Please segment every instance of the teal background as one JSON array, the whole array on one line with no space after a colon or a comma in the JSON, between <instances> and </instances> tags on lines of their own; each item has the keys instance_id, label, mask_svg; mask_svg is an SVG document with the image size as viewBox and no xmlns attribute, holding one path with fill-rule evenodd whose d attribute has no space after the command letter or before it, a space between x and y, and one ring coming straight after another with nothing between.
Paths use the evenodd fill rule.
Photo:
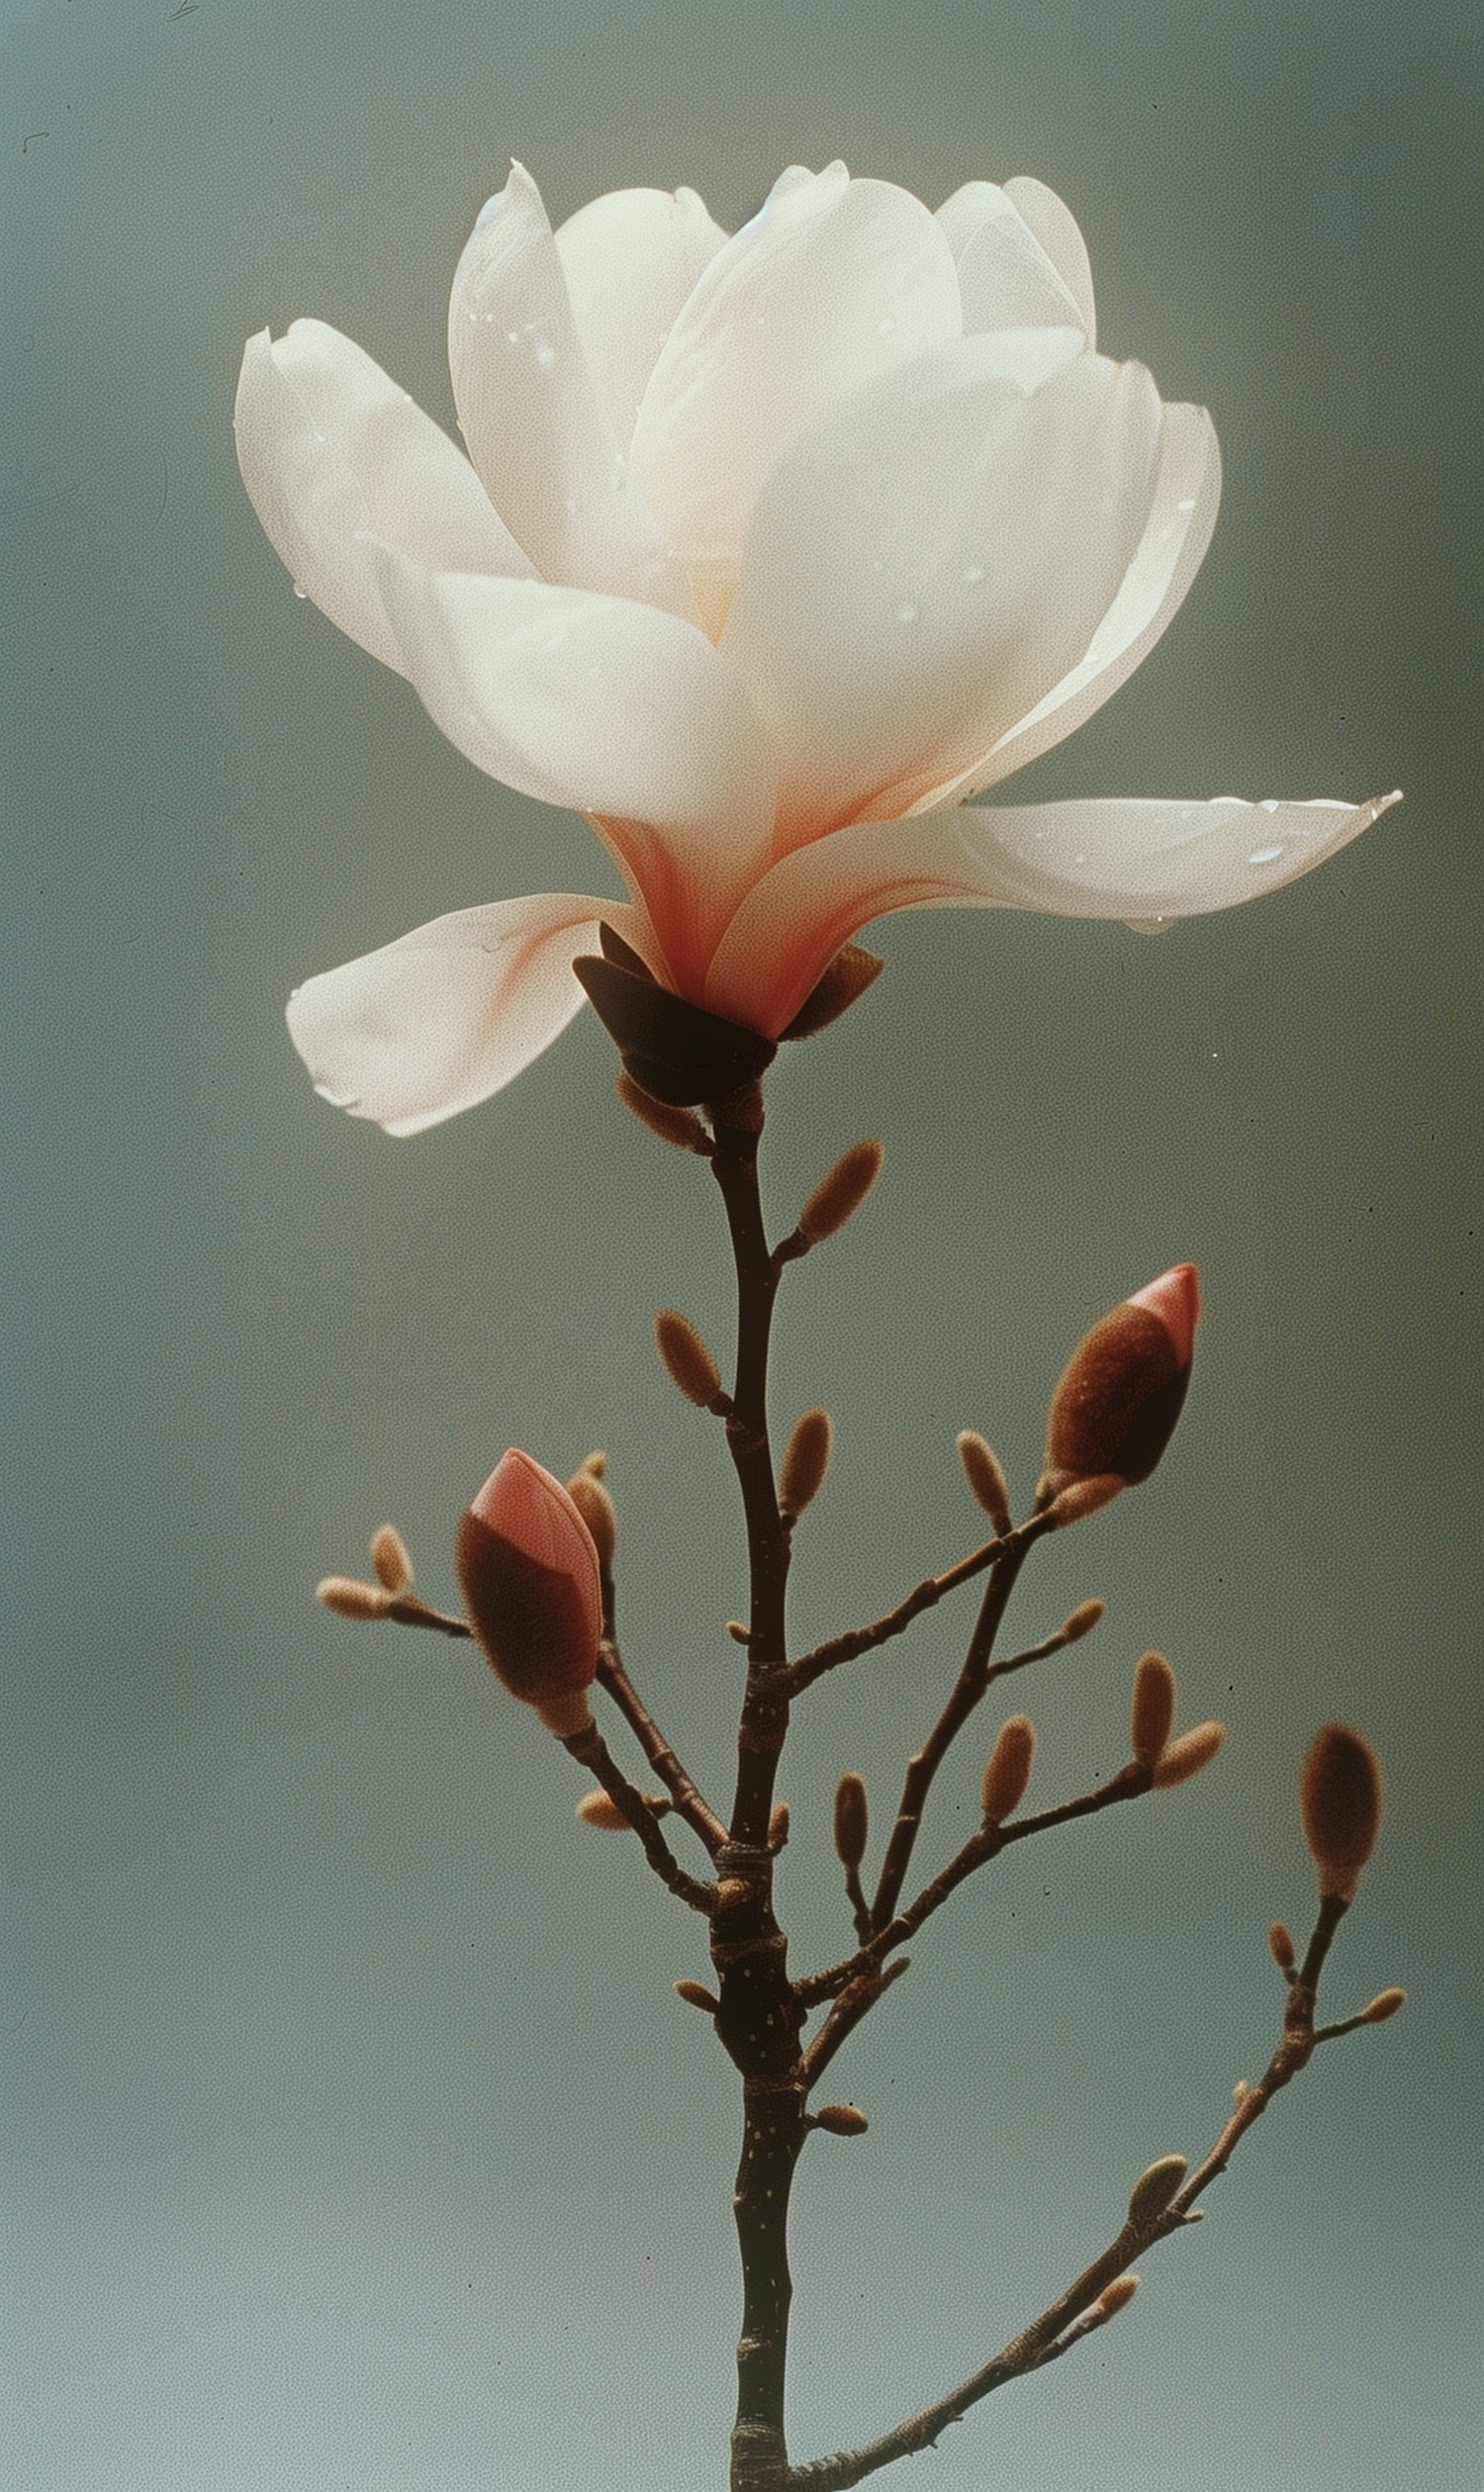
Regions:
<instances>
[{"instance_id":1,"label":"teal background","mask_svg":"<svg viewBox=\"0 0 1484 2492\"><path fill-rule=\"evenodd\" d=\"M936 912L883 927L875 995L832 1035L790 1055L774 1085L769 1198L781 1227L837 1151L864 1131L887 1148L872 1205L789 1280L777 1404L837 1415L837 1464L798 1554L797 1619L805 1638L882 1608L974 1527L952 1453L964 1424L1034 1480L1046 1393L1080 1331L1177 1257L1200 1262L1208 1296L1195 1390L1159 1477L1032 1567L1015 1615L1026 1637L1105 1594L1095 1638L1020 1685L1042 1736L1035 1794L1050 1800L1118 1761L1129 1671L1148 1643L1168 1650L1188 1720L1221 1712L1232 1736L1201 1783L1029 1846L965 1891L839 2065L839 2087L871 2115L856 2145L820 2140L797 2208L796 2455L858 2440L982 2361L1109 2237L1151 2157L1212 2136L1276 2034L1264 1927L1305 1915L1311 1883L1293 1819L1296 1762L1315 1725L1341 1715L1376 1740L1389 1773L1389 1825L1335 1957L1335 2013L1396 1981L1406 2015L1322 2055L1112 2331L958 2428L922 2466L940 2492L1461 2492L1475 2482L1481 2417L1479 2137L1479 20L1471 8L1153 0L406 8L328 0L6 12L4 432L11 1300L5 1766L7 2163L15 2196L2 2454L28 2492L700 2492L721 2482L735 2331L727 2067L670 1982L704 1973L698 1928L642 1874L633 1848L575 1827L572 1768L462 1650L326 1618L310 1596L326 1569L361 1566L366 1532L393 1515L434 1600L449 1594L452 1519L508 1441L565 1471L602 1442L622 1516L621 1620L634 1673L713 1792L723 1792L741 1597L732 1498L709 1427L658 1372L648 1321L659 1303L726 1323L719 1223L699 1166L643 1135L612 1102L610 1051L590 1017L509 1093L439 1132L393 1144L310 1095L280 1006L291 985L442 910L604 873L586 829L481 781L438 737L409 692L298 602L246 507L228 411L245 334L313 311L351 331L445 422L448 277L480 202L518 153L557 215L624 182L694 183L729 225L787 162L838 154L937 202L963 179L1035 172L1067 197L1088 236L1112 350L1213 408L1228 461L1225 511L1203 577L1159 652L1116 700L1015 791L1362 796L1400 783L1409 802L1326 871L1260 905L1154 941L1113 928ZM806 1708L783 1778L794 1810L781 1891L798 1965L840 1952L827 1796L841 1766L867 1773L879 1811L956 1661L955 1615L840 1676ZM923 1846L932 1867L968 1822L983 1740L947 1776Z\"/></svg>"}]
</instances>

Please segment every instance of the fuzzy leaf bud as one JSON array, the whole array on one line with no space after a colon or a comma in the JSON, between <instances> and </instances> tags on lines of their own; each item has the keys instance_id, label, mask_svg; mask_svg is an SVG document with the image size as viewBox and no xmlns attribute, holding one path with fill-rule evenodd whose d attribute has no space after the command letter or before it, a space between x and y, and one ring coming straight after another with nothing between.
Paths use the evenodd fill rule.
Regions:
<instances>
[{"instance_id":1,"label":"fuzzy leaf bud","mask_svg":"<svg viewBox=\"0 0 1484 2492\"><path fill-rule=\"evenodd\" d=\"M790 1810L788 1801L780 1800L775 1803L770 1814L768 1837L768 1848L771 1853L778 1854L788 1845L790 1826Z\"/></svg>"},{"instance_id":2,"label":"fuzzy leaf bud","mask_svg":"<svg viewBox=\"0 0 1484 2492\"><path fill-rule=\"evenodd\" d=\"M710 1146L704 1127L690 1108L670 1106L652 1096L626 1071L619 1075L616 1087L619 1100L656 1136L676 1147L704 1155L709 1154Z\"/></svg>"},{"instance_id":3,"label":"fuzzy leaf bud","mask_svg":"<svg viewBox=\"0 0 1484 2492\"><path fill-rule=\"evenodd\" d=\"M492 1668L510 1693L532 1707L553 1734L566 1739L591 1723L588 1691L596 1674L603 1615L598 1552L587 1524L567 1489L523 1451L509 1449L460 1522L454 1558L474 1635Z\"/></svg>"},{"instance_id":4,"label":"fuzzy leaf bud","mask_svg":"<svg viewBox=\"0 0 1484 2492\"><path fill-rule=\"evenodd\" d=\"M1188 2159L1178 2154L1171 2154L1158 2160L1149 2167L1135 2183L1128 2204L1128 2219L1131 2224L1140 2225L1154 2220L1163 2213L1183 2182L1188 2169Z\"/></svg>"},{"instance_id":5,"label":"fuzzy leaf bud","mask_svg":"<svg viewBox=\"0 0 1484 2492\"><path fill-rule=\"evenodd\" d=\"M811 2123L813 2127L841 2137L854 2137L865 2133L870 2125L867 2116L854 2106L842 2104L826 2104L813 2113Z\"/></svg>"},{"instance_id":6,"label":"fuzzy leaf bud","mask_svg":"<svg viewBox=\"0 0 1484 2492\"><path fill-rule=\"evenodd\" d=\"M835 1791L833 1813L833 1841L837 1856L845 1868L852 1871L859 1869L867 1848L869 1828L869 1810L867 1790L864 1780L859 1773L849 1771L841 1775Z\"/></svg>"},{"instance_id":7,"label":"fuzzy leaf bud","mask_svg":"<svg viewBox=\"0 0 1484 2492\"><path fill-rule=\"evenodd\" d=\"M611 1573L616 1543L617 1519L613 1501L598 1472L591 1468L591 1457L567 1483L568 1493L587 1526L599 1555L601 1568L604 1574Z\"/></svg>"},{"instance_id":8,"label":"fuzzy leaf bud","mask_svg":"<svg viewBox=\"0 0 1484 2492\"><path fill-rule=\"evenodd\" d=\"M1282 1920L1274 1920L1268 1930L1268 1946L1274 1962L1280 1972L1286 1977L1296 1970L1296 1949L1290 1930Z\"/></svg>"},{"instance_id":9,"label":"fuzzy leaf bud","mask_svg":"<svg viewBox=\"0 0 1484 2492\"><path fill-rule=\"evenodd\" d=\"M396 1597L410 1592L414 1582L414 1572L410 1556L402 1537L393 1524L385 1523L373 1533L370 1543L370 1556L373 1569L380 1583Z\"/></svg>"},{"instance_id":10,"label":"fuzzy leaf bud","mask_svg":"<svg viewBox=\"0 0 1484 2492\"><path fill-rule=\"evenodd\" d=\"M1306 1756L1300 1780L1300 1811L1305 1839L1317 1866L1321 1894L1348 1902L1354 1896L1360 1872L1374 1847L1382 1819L1382 1785L1376 1753L1361 1735L1343 1724L1333 1723L1320 1730Z\"/></svg>"},{"instance_id":11,"label":"fuzzy leaf bud","mask_svg":"<svg viewBox=\"0 0 1484 2492\"><path fill-rule=\"evenodd\" d=\"M1151 1476L1172 1433L1188 1386L1200 1301L1195 1266L1179 1263L1118 1306L1089 1331L1070 1357L1053 1396L1048 1419L1047 1463L1041 1484L1042 1498L1059 1500L1063 1491L1094 1483L1112 1482L1098 1503Z\"/></svg>"},{"instance_id":12,"label":"fuzzy leaf bud","mask_svg":"<svg viewBox=\"0 0 1484 2492\"><path fill-rule=\"evenodd\" d=\"M797 1234L812 1247L838 1232L861 1206L879 1177L884 1154L882 1144L869 1139L851 1147L808 1196L797 1222Z\"/></svg>"},{"instance_id":13,"label":"fuzzy leaf bud","mask_svg":"<svg viewBox=\"0 0 1484 2492\"><path fill-rule=\"evenodd\" d=\"M698 1982L688 1979L675 1981L674 1989L683 2000L714 2016L719 2011L720 2001L718 1997Z\"/></svg>"},{"instance_id":14,"label":"fuzzy leaf bud","mask_svg":"<svg viewBox=\"0 0 1484 2492\"><path fill-rule=\"evenodd\" d=\"M1192 1778L1214 1759L1224 1742L1226 1734L1225 1725L1218 1720L1207 1720L1184 1732L1164 1749L1153 1771L1153 1789L1172 1788Z\"/></svg>"},{"instance_id":15,"label":"fuzzy leaf bud","mask_svg":"<svg viewBox=\"0 0 1484 2492\"><path fill-rule=\"evenodd\" d=\"M1174 1674L1166 1658L1157 1652L1148 1652L1140 1659L1135 1671L1131 1708L1131 1732L1133 1756L1141 1766L1155 1767L1165 1751L1173 1721L1176 1696Z\"/></svg>"},{"instance_id":16,"label":"fuzzy leaf bud","mask_svg":"<svg viewBox=\"0 0 1484 2492\"><path fill-rule=\"evenodd\" d=\"M1127 2273L1113 2280L1098 2297L1097 2305L1105 2319L1111 2319L1132 2300L1139 2284L1138 2275Z\"/></svg>"},{"instance_id":17,"label":"fuzzy leaf bud","mask_svg":"<svg viewBox=\"0 0 1484 2492\"><path fill-rule=\"evenodd\" d=\"M803 1413L795 1423L788 1443L781 1468L779 1497L782 1513L790 1520L796 1519L810 1505L823 1483L832 1450L833 1429L829 1414L817 1407Z\"/></svg>"},{"instance_id":18,"label":"fuzzy leaf bud","mask_svg":"<svg viewBox=\"0 0 1484 2492\"><path fill-rule=\"evenodd\" d=\"M993 1523L997 1533L1002 1535L1011 1528L1010 1493L1003 1466L985 1438L976 1431L965 1430L956 1437L957 1449L967 1482L977 1503Z\"/></svg>"},{"instance_id":19,"label":"fuzzy leaf bud","mask_svg":"<svg viewBox=\"0 0 1484 2492\"><path fill-rule=\"evenodd\" d=\"M355 1621L385 1618L394 1596L384 1587L332 1574L322 1580L316 1587L316 1598L333 1614Z\"/></svg>"},{"instance_id":20,"label":"fuzzy leaf bud","mask_svg":"<svg viewBox=\"0 0 1484 2492\"><path fill-rule=\"evenodd\" d=\"M1075 1643L1091 1632L1101 1620L1106 1611L1106 1604L1102 1599L1092 1598L1080 1604L1064 1622L1062 1634L1067 1644Z\"/></svg>"},{"instance_id":21,"label":"fuzzy leaf bud","mask_svg":"<svg viewBox=\"0 0 1484 2492\"><path fill-rule=\"evenodd\" d=\"M576 1804L575 1813L582 1822L596 1829L607 1831L631 1831L631 1821L606 1791L598 1789L585 1795ZM643 1794L652 1814L658 1817L669 1812L673 1803L667 1794Z\"/></svg>"},{"instance_id":22,"label":"fuzzy leaf bud","mask_svg":"<svg viewBox=\"0 0 1484 2492\"><path fill-rule=\"evenodd\" d=\"M716 1360L696 1327L678 1310L662 1310L655 1320L654 1331L660 1356L677 1388L698 1408L709 1408L721 1397L721 1379Z\"/></svg>"},{"instance_id":23,"label":"fuzzy leaf bud","mask_svg":"<svg viewBox=\"0 0 1484 2492\"><path fill-rule=\"evenodd\" d=\"M1035 1729L1027 1716L1022 1713L1009 1717L1000 1728L983 1773L980 1794L981 1810L987 1824L998 1825L1019 1806L1029 1780L1035 1748Z\"/></svg>"},{"instance_id":24,"label":"fuzzy leaf bud","mask_svg":"<svg viewBox=\"0 0 1484 2492\"><path fill-rule=\"evenodd\" d=\"M1405 2005L1407 1994L1404 1988L1393 1986L1382 1991L1370 2002L1363 2015L1363 2020L1370 2024L1378 2024L1388 2020Z\"/></svg>"}]
</instances>

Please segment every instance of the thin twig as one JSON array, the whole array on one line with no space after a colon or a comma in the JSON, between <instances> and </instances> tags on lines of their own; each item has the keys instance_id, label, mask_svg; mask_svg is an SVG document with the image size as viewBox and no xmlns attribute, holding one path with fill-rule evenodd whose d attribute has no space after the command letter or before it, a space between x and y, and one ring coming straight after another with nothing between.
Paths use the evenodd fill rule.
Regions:
<instances>
[{"instance_id":1,"label":"thin twig","mask_svg":"<svg viewBox=\"0 0 1484 2492\"><path fill-rule=\"evenodd\" d=\"M716 1885L696 1880L681 1868L671 1852L658 1819L642 1794L626 1780L612 1758L595 1722L563 1739L562 1746L592 1773L631 1824L654 1871L671 1892L694 1909L709 1916L717 1906Z\"/></svg>"},{"instance_id":2,"label":"thin twig","mask_svg":"<svg viewBox=\"0 0 1484 2492\"><path fill-rule=\"evenodd\" d=\"M635 1691L614 1644L608 1640L600 1650L598 1678L629 1724L646 1757L664 1783L678 1812L690 1824L713 1857L727 1838L725 1826L704 1800Z\"/></svg>"},{"instance_id":3,"label":"thin twig","mask_svg":"<svg viewBox=\"0 0 1484 2492\"><path fill-rule=\"evenodd\" d=\"M1035 1514L1015 1529L981 1545L940 1575L922 1581L902 1601L877 1620L824 1642L788 1665L787 1684L791 1699L827 1672L877 1648L899 1633L958 1587L1003 1559L1024 1554L1038 1537L1054 1527L1048 1514Z\"/></svg>"}]
</instances>

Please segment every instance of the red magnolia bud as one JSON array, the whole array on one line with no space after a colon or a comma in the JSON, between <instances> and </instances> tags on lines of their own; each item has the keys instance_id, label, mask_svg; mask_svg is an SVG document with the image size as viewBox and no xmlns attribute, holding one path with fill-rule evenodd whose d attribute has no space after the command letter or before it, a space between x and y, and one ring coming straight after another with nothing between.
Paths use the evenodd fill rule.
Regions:
<instances>
[{"instance_id":1,"label":"red magnolia bud","mask_svg":"<svg viewBox=\"0 0 1484 2492\"><path fill-rule=\"evenodd\" d=\"M1047 1466L1040 1488L1043 1497L1052 1497L1076 1484L1108 1481L1108 1495L1150 1477L1172 1433L1188 1385L1200 1298L1195 1266L1178 1264L1114 1309L1084 1337L1066 1368L1053 1397L1048 1420Z\"/></svg>"},{"instance_id":2,"label":"red magnolia bud","mask_svg":"<svg viewBox=\"0 0 1484 2492\"><path fill-rule=\"evenodd\" d=\"M1321 1894L1350 1901L1379 1833L1382 1814L1382 1791L1379 1765L1372 1747L1357 1731L1334 1722L1319 1732L1306 1755L1300 1781L1300 1808L1304 1835L1317 1867Z\"/></svg>"},{"instance_id":3,"label":"red magnolia bud","mask_svg":"<svg viewBox=\"0 0 1484 2492\"><path fill-rule=\"evenodd\" d=\"M587 1692L595 1676L602 1628L601 1567L593 1538L568 1490L524 1452L509 1449L460 1522L456 1544L456 1566L475 1637L503 1686L533 1707L554 1735L565 1738L588 1726L592 1718Z\"/></svg>"}]
</instances>

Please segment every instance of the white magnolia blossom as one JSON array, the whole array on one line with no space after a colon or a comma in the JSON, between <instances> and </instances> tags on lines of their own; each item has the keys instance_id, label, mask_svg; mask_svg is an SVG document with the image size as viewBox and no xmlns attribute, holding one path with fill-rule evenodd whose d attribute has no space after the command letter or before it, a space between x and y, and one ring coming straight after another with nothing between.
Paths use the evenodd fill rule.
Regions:
<instances>
[{"instance_id":1,"label":"white magnolia blossom","mask_svg":"<svg viewBox=\"0 0 1484 2492\"><path fill-rule=\"evenodd\" d=\"M1148 370L1097 354L1088 255L1069 210L1039 181L970 182L935 215L907 191L834 166L786 171L755 218L728 238L694 192L635 190L600 197L553 233L534 183L520 166L483 212L455 273L447 325L461 451L359 347L316 320L248 342L234 411L240 469L262 524L300 589L363 647L410 679L438 727L476 766L519 791L585 812L622 878L629 901L551 894L455 912L299 989L288 1011L294 1040L325 1097L400 1134L417 1131L497 1091L556 1036L584 1001L571 966L608 922L672 991L773 1038L787 1028L840 946L875 916L909 906L986 905L1150 922L1215 909L1266 892L1317 865L1374 818L1381 804L1106 799L984 809L965 802L1065 737L1117 689L1161 633L1189 588L1215 524L1219 448L1205 410L1161 403Z\"/></svg>"}]
</instances>

